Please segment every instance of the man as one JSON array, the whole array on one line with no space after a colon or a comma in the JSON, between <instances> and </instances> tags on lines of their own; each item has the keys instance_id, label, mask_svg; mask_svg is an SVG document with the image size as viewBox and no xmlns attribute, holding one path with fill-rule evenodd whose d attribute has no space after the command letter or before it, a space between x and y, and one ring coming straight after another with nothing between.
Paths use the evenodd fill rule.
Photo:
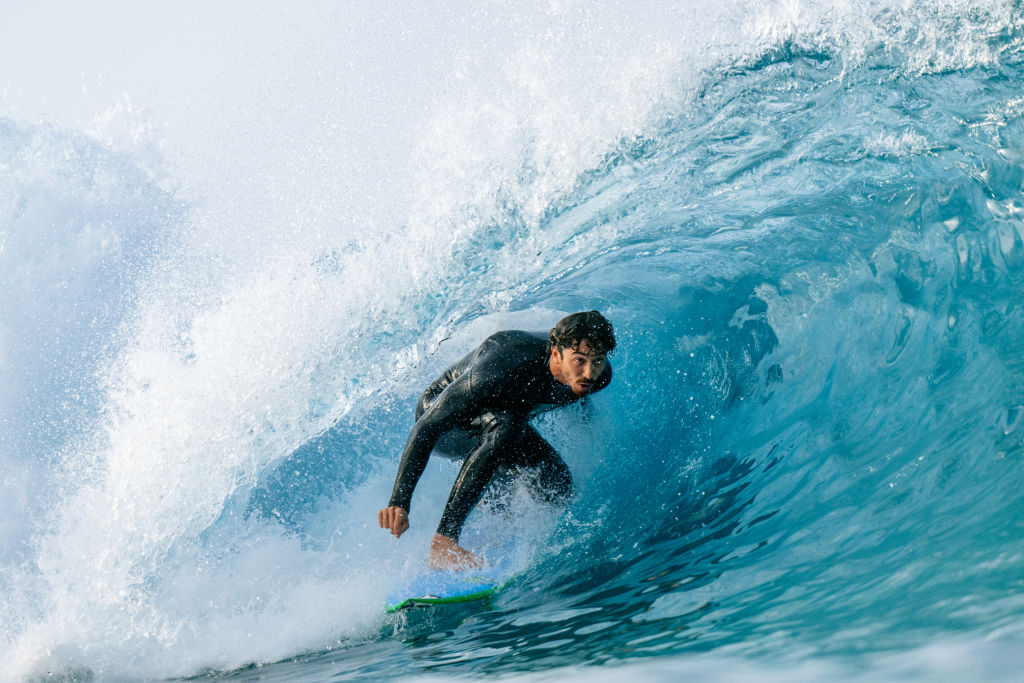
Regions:
<instances>
[{"instance_id":1,"label":"man","mask_svg":"<svg viewBox=\"0 0 1024 683\"><path fill-rule=\"evenodd\" d=\"M432 541L427 565L436 569L482 568L483 560L457 544L465 520L492 480L523 469L536 472L536 495L549 502L564 502L572 495L572 478L561 456L527 423L536 413L573 403L609 385L612 373L606 357L616 347L612 325L596 310L571 314L558 322L548 335L511 330L490 335L478 348L450 367L425 390L418 403L415 422L405 447L388 507L378 512L379 525L399 538L409 527L409 512L412 493L434 448L443 456L465 458Z\"/></svg>"}]
</instances>

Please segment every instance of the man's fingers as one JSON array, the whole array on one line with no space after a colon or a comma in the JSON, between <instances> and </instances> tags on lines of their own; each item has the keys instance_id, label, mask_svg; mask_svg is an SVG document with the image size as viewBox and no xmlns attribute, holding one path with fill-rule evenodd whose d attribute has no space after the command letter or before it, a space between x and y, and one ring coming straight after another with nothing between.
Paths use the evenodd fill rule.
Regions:
<instances>
[{"instance_id":1,"label":"man's fingers","mask_svg":"<svg viewBox=\"0 0 1024 683\"><path fill-rule=\"evenodd\" d=\"M392 509L392 521L391 528L394 536L399 537L409 528L408 516L404 509L398 508Z\"/></svg>"},{"instance_id":2,"label":"man's fingers","mask_svg":"<svg viewBox=\"0 0 1024 683\"><path fill-rule=\"evenodd\" d=\"M402 514L398 514L394 524L392 527L393 533L396 537L400 537L410 526L406 515Z\"/></svg>"},{"instance_id":3,"label":"man's fingers","mask_svg":"<svg viewBox=\"0 0 1024 683\"><path fill-rule=\"evenodd\" d=\"M398 537L409 528L408 514L403 508L395 507L389 507L378 512L378 520L380 528L386 528L391 530L392 534Z\"/></svg>"}]
</instances>

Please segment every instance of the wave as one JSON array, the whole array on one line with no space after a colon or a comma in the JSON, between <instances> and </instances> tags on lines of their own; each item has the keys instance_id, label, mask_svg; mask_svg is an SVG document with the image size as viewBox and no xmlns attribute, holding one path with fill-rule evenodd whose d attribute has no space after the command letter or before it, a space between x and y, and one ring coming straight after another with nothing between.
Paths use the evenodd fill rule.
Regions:
<instances>
[{"instance_id":1,"label":"wave","mask_svg":"<svg viewBox=\"0 0 1024 683\"><path fill-rule=\"evenodd\" d=\"M977 639L1019 623L1022 408L1021 288L1024 253L1020 11L1016 3L942 3L911 9L876 3L834 14L831 5L726 5L709 17L686 8L544 7L478 18L511 27L471 79L434 104L414 149L380 150L412 159L408 169L316 190L299 187L286 167L259 182L282 182L269 196L187 200L149 154L78 131L0 118L5 224L0 253L6 295L0 325L3 378L5 497L17 511L2 528L3 658L16 678L51 669L152 678L307 656L281 665L286 678L336 660L352 676L400 676L426 671L495 674L704 652L774 661L795 647L812 669L816 659L927 647L961 633ZM372 524L409 426L415 396L438 371L495 328L542 329L567 311L599 307L615 322L620 339L614 386L594 399L592 411L546 416L538 426L571 463L581 496L562 517L525 504L523 572L492 611L442 628L458 635L424 639L415 625L381 623L386 589L416 568L453 473L448 465L431 466L417 492L415 526L400 543L386 543Z\"/></svg>"}]
</instances>

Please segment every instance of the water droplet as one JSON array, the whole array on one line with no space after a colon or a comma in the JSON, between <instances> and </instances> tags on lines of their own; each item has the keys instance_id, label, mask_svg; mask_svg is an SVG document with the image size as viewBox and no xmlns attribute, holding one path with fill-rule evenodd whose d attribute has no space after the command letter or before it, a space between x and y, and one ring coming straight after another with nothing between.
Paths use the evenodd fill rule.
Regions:
<instances>
[{"instance_id":1,"label":"water droplet","mask_svg":"<svg viewBox=\"0 0 1024 683\"><path fill-rule=\"evenodd\" d=\"M1008 409L1003 421L1003 431L1006 436L1012 433L1024 422L1024 406L1018 405Z\"/></svg>"}]
</instances>

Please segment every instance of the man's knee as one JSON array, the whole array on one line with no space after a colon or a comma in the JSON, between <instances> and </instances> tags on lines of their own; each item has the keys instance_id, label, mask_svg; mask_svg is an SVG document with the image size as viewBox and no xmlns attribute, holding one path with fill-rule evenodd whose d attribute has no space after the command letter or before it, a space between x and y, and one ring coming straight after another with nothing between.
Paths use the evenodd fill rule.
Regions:
<instances>
[{"instance_id":1,"label":"man's knee","mask_svg":"<svg viewBox=\"0 0 1024 683\"><path fill-rule=\"evenodd\" d=\"M535 496L545 502L553 504L567 504L574 495L574 487L571 475L567 466L560 460L546 461L538 467L532 468L531 485Z\"/></svg>"}]
</instances>

